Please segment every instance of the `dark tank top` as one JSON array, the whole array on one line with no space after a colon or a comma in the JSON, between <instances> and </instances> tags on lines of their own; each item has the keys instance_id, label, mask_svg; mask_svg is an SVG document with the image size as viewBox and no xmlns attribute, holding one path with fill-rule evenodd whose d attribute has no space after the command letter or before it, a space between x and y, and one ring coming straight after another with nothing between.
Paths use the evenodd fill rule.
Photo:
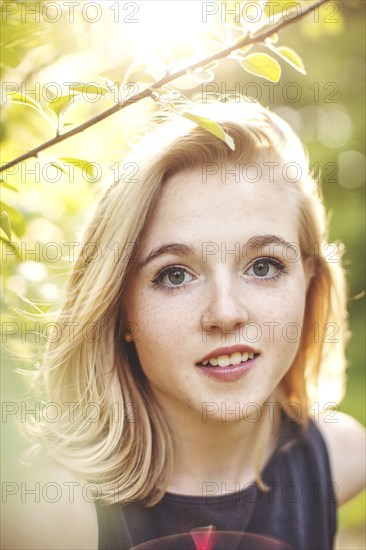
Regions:
<instances>
[{"instance_id":1,"label":"dark tank top","mask_svg":"<svg viewBox=\"0 0 366 550\"><path fill-rule=\"evenodd\" d=\"M269 490L263 491L254 483L241 487L221 487L208 481L203 486L202 496L186 496L167 492L159 503L153 507L147 508L140 503L103 505L96 502L99 531L99 550L126 550L148 541L157 541L150 547L155 549L230 550L245 548L262 550L269 548L304 550L332 550L336 528L336 485L332 482L328 454L324 441L316 425L310 420L306 430L302 431L298 424L283 416L277 447L262 472L262 478ZM197 541L189 532L209 527L213 536L206 538L206 543ZM185 533L185 537L156 540L165 537ZM235 532L226 534L221 535L222 531ZM244 534L241 543L239 532Z\"/></svg>"}]
</instances>

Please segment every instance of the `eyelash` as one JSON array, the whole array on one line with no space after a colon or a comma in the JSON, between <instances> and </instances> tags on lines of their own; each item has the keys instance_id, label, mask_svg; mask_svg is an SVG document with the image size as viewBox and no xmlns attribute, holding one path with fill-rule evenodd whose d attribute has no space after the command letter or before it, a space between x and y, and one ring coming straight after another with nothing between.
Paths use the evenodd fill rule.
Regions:
<instances>
[{"instance_id":1,"label":"eyelash","mask_svg":"<svg viewBox=\"0 0 366 550\"><path fill-rule=\"evenodd\" d=\"M155 278L151 281L153 287L156 287L168 292L173 292L181 289L185 287L188 283L183 283L179 285L175 285L169 286L161 282L164 276L176 270L180 270L184 272L190 274L185 267L178 265L174 265L165 268L159 272Z\"/></svg>"},{"instance_id":2,"label":"eyelash","mask_svg":"<svg viewBox=\"0 0 366 550\"><path fill-rule=\"evenodd\" d=\"M276 274L272 276L268 277L264 277L254 276L255 279L259 281L277 281L283 274L287 274L288 270L283 263L278 260L274 258L268 257L264 257L260 258L257 258L248 269L253 268L256 264L263 263L267 263L277 268L278 270Z\"/></svg>"},{"instance_id":3,"label":"eyelash","mask_svg":"<svg viewBox=\"0 0 366 550\"><path fill-rule=\"evenodd\" d=\"M157 275L151 282L153 287L156 287L163 290L167 292L173 292L177 290L180 290L187 286L188 283L183 283L178 285L174 285L170 286L161 282L164 276L176 270L180 270L184 272L189 274L188 270L184 267L179 265L172 265L174 266L169 266L160 271ZM274 258L268 257L263 257L261 258L257 258L248 269L252 268L260 263L267 263L277 268L278 272L274 275L269 277L262 277L253 275L254 278L259 281L269 281L273 282L278 280L282 275L288 273L288 271L283 263L279 261Z\"/></svg>"}]
</instances>

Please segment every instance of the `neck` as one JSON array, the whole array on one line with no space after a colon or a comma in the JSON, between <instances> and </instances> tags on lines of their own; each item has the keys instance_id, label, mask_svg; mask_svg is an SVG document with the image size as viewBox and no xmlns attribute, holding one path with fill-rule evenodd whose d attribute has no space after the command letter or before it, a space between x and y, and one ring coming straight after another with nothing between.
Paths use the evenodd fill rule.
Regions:
<instances>
[{"instance_id":1,"label":"neck","mask_svg":"<svg viewBox=\"0 0 366 550\"><path fill-rule=\"evenodd\" d=\"M167 490L174 493L189 495L217 494L224 491L230 492L242 490L246 486L254 481L258 472L262 470L272 454L276 444L276 436L280 421L280 413L278 409L269 414L264 414L266 407L262 406L262 414L260 419L255 420L256 413L250 417L240 419L227 410L218 418L212 419L203 417L191 411L177 409L169 406L165 402L164 413L171 428L174 450L174 460L172 473Z\"/></svg>"}]
</instances>

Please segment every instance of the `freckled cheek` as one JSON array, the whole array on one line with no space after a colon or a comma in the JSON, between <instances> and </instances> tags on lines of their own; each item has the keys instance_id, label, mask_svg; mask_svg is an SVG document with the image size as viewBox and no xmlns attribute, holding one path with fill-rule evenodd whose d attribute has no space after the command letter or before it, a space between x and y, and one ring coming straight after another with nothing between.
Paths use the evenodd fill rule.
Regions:
<instances>
[{"instance_id":1,"label":"freckled cheek","mask_svg":"<svg viewBox=\"0 0 366 550\"><path fill-rule=\"evenodd\" d=\"M281 320L283 324L295 323L302 324L303 317L304 311L304 300L295 296L291 297L285 301L282 305Z\"/></svg>"},{"instance_id":2,"label":"freckled cheek","mask_svg":"<svg viewBox=\"0 0 366 550\"><path fill-rule=\"evenodd\" d=\"M264 321L276 321L282 324L289 322L298 322L302 320L304 309L304 300L301 296L297 296L296 292L289 292L285 294L281 294L274 298L273 296L263 297L260 305L255 308L252 307L253 315L255 316L260 314Z\"/></svg>"},{"instance_id":3,"label":"freckled cheek","mask_svg":"<svg viewBox=\"0 0 366 550\"><path fill-rule=\"evenodd\" d=\"M263 360L262 367L268 376L270 381L272 375L276 378L281 378L291 365L296 355L302 337L303 325L303 318L305 302L305 297L300 286L292 285L287 287L285 292L280 292L275 296L273 292L264 299L261 300L261 307L253 311L253 322L257 321L260 325L260 329L261 339L258 345L263 355ZM257 382L260 382L263 375L263 371L252 372ZM244 334L250 337L249 326L246 332L244 327Z\"/></svg>"},{"instance_id":4,"label":"freckled cheek","mask_svg":"<svg viewBox=\"0 0 366 550\"><path fill-rule=\"evenodd\" d=\"M262 342L265 347L277 355L278 359L283 360L292 356L296 353L298 347L302 336L303 328L303 320L305 305L305 294L294 288L285 294L281 294L278 298L267 311L265 316L262 316L262 333L263 337Z\"/></svg>"},{"instance_id":5,"label":"freckled cheek","mask_svg":"<svg viewBox=\"0 0 366 550\"><path fill-rule=\"evenodd\" d=\"M172 350L176 351L179 347L187 342L187 337L193 333L191 327L192 323L191 314L183 307L179 307L178 300L173 300L169 303L158 300L151 299L151 296L146 296L142 295L134 303L134 307L128 311L129 321L135 323L138 328L138 338L137 351L141 357L159 357L172 354Z\"/></svg>"}]
</instances>

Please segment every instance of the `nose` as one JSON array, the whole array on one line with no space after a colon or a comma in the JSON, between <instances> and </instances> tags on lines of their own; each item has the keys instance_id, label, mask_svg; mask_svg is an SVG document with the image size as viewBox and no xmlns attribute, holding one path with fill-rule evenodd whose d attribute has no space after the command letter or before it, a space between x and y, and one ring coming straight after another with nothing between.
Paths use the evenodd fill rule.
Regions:
<instances>
[{"instance_id":1,"label":"nose","mask_svg":"<svg viewBox=\"0 0 366 550\"><path fill-rule=\"evenodd\" d=\"M206 305L202 317L202 324L206 331L213 332L221 331L223 333L239 329L248 322L249 318L248 311L246 305L244 304L245 300L243 284L233 280L229 277L222 277L215 281L209 286Z\"/></svg>"}]
</instances>

